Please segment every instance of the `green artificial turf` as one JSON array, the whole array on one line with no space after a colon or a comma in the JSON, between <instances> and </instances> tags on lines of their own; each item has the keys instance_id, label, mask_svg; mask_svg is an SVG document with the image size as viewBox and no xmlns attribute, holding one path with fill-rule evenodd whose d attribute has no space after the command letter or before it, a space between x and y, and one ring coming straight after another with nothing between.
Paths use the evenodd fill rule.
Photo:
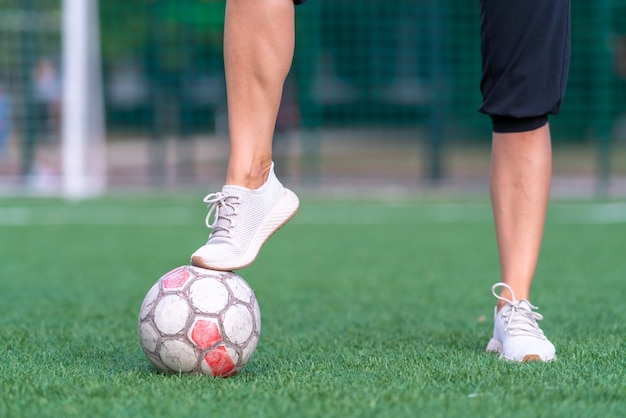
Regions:
<instances>
[{"instance_id":1,"label":"green artificial turf","mask_svg":"<svg viewBox=\"0 0 626 418\"><path fill-rule=\"evenodd\" d=\"M532 297L546 319L540 324L557 348L557 361L550 363L511 364L483 351L492 331L493 298L489 289L498 278L499 269L489 202L368 202L303 199L299 215L266 244L255 264L239 272L253 287L262 310L262 332L257 351L245 369L232 379L157 374L143 354L137 338L137 314L145 293L164 272L188 262L189 254L206 239L203 208L194 198L107 198L78 203L55 200L3 199L0 203L0 417L194 417L207 416L254 417L592 417L623 416L626 406L625 337L626 205L622 202L552 204Z\"/></svg>"}]
</instances>

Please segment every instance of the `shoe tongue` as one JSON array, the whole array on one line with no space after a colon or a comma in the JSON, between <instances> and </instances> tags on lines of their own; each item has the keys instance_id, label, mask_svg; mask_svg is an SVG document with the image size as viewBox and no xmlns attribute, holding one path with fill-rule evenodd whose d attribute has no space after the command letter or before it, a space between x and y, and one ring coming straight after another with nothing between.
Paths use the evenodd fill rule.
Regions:
<instances>
[{"instance_id":1,"label":"shoe tongue","mask_svg":"<svg viewBox=\"0 0 626 418\"><path fill-rule=\"evenodd\" d=\"M233 186L225 185L222 189L222 193L227 196L235 196L241 200L247 194L249 190L239 186ZM234 208L230 205L220 205L220 213L224 215L229 215L234 212Z\"/></svg>"},{"instance_id":2,"label":"shoe tongue","mask_svg":"<svg viewBox=\"0 0 626 418\"><path fill-rule=\"evenodd\" d=\"M520 301L519 299L519 307L529 311L532 311L533 306L530 302L525 299L521 299Z\"/></svg>"},{"instance_id":3,"label":"shoe tongue","mask_svg":"<svg viewBox=\"0 0 626 418\"><path fill-rule=\"evenodd\" d=\"M222 192L226 195L232 195L241 198L243 197L251 190L240 186L230 185L224 185L222 188Z\"/></svg>"},{"instance_id":4,"label":"shoe tongue","mask_svg":"<svg viewBox=\"0 0 626 418\"><path fill-rule=\"evenodd\" d=\"M213 226L212 237L224 237L228 238L228 231L230 227L230 222L229 217L234 214L235 208L233 205L225 204L219 206L219 215L220 215ZM228 196L234 196L241 199L247 194L248 190L242 187L224 185L221 192Z\"/></svg>"}]
</instances>

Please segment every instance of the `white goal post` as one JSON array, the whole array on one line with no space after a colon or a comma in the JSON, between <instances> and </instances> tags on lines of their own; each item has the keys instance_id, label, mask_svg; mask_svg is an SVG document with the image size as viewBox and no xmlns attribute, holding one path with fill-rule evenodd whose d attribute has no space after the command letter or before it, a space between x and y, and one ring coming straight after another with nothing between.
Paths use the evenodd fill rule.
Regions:
<instances>
[{"instance_id":1,"label":"white goal post","mask_svg":"<svg viewBox=\"0 0 626 418\"><path fill-rule=\"evenodd\" d=\"M98 5L98 0L63 0L62 21L62 64L63 90L61 131L62 145L62 193L66 198L74 200L97 196L105 192L107 182L106 173L106 153L102 80L100 58L100 43Z\"/></svg>"}]
</instances>

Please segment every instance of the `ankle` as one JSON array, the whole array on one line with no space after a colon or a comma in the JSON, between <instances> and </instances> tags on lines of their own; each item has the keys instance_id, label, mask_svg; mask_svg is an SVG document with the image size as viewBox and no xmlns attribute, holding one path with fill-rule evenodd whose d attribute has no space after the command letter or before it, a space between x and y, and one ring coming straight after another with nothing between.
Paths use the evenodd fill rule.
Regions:
<instances>
[{"instance_id":1,"label":"ankle","mask_svg":"<svg viewBox=\"0 0 626 418\"><path fill-rule=\"evenodd\" d=\"M515 286L508 284L504 282L500 282L492 287L492 292L494 296L498 299L496 306L498 312L510 302L514 302L518 301L523 300L529 301L529 291L528 287L524 286ZM496 286L500 288L499 295L498 295L495 290Z\"/></svg>"},{"instance_id":2,"label":"ankle","mask_svg":"<svg viewBox=\"0 0 626 418\"><path fill-rule=\"evenodd\" d=\"M262 187L269 177L272 165L270 161L270 165L261 165L254 167L249 167L246 169L229 168L226 177L226 185L238 186L253 190Z\"/></svg>"},{"instance_id":3,"label":"ankle","mask_svg":"<svg viewBox=\"0 0 626 418\"><path fill-rule=\"evenodd\" d=\"M498 301L496 307L497 312L501 312L500 311L507 303L503 301Z\"/></svg>"}]
</instances>

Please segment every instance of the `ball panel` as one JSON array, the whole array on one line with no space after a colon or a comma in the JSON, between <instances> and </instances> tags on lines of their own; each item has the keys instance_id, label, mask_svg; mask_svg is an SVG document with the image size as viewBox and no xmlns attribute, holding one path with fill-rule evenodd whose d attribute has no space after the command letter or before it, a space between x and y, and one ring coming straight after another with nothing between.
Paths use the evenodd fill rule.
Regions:
<instances>
[{"instance_id":1,"label":"ball panel","mask_svg":"<svg viewBox=\"0 0 626 418\"><path fill-rule=\"evenodd\" d=\"M220 277L226 274L227 274L227 272L207 269L195 266L186 266L186 268L193 272L196 276L203 276Z\"/></svg>"},{"instance_id":2,"label":"ball panel","mask_svg":"<svg viewBox=\"0 0 626 418\"><path fill-rule=\"evenodd\" d=\"M174 335L180 333L184 328L187 323L190 312L190 308L186 300L180 296L175 294L163 296L157 303L154 313L154 321L157 328L161 333L168 335Z\"/></svg>"},{"instance_id":3,"label":"ball panel","mask_svg":"<svg viewBox=\"0 0 626 418\"><path fill-rule=\"evenodd\" d=\"M239 276L232 272L225 280L226 283L233 293L234 297L244 302L250 302L253 292L249 285Z\"/></svg>"},{"instance_id":4,"label":"ball panel","mask_svg":"<svg viewBox=\"0 0 626 418\"><path fill-rule=\"evenodd\" d=\"M243 348L242 353L241 360L243 364L245 364L250 360L254 353L256 349L259 339L257 335L256 337L252 338L248 344Z\"/></svg>"},{"instance_id":5,"label":"ball panel","mask_svg":"<svg viewBox=\"0 0 626 418\"><path fill-rule=\"evenodd\" d=\"M161 280L164 289L169 290L182 289L190 278L193 276L185 267L180 267L173 270L166 274Z\"/></svg>"},{"instance_id":6,"label":"ball panel","mask_svg":"<svg viewBox=\"0 0 626 418\"><path fill-rule=\"evenodd\" d=\"M251 312L246 305L240 304L234 304L224 313L223 317L224 337L235 344L243 344L250 338L254 330L254 320Z\"/></svg>"},{"instance_id":7,"label":"ball panel","mask_svg":"<svg viewBox=\"0 0 626 418\"><path fill-rule=\"evenodd\" d=\"M233 362L236 366L242 368L245 364L244 362L240 362L242 358L238 350L236 348L238 347L233 347L229 345L225 346L225 347L229 355Z\"/></svg>"},{"instance_id":8,"label":"ball panel","mask_svg":"<svg viewBox=\"0 0 626 418\"><path fill-rule=\"evenodd\" d=\"M147 353L146 351L146 355L151 364L159 371L163 373L171 373L172 371L166 366L163 363L160 359L158 355L158 353Z\"/></svg>"},{"instance_id":9,"label":"ball panel","mask_svg":"<svg viewBox=\"0 0 626 418\"><path fill-rule=\"evenodd\" d=\"M257 335L257 339L261 331L261 316L260 307L256 298L255 299L254 297L252 309L253 307L253 316L255 323L255 327Z\"/></svg>"},{"instance_id":10,"label":"ball panel","mask_svg":"<svg viewBox=\"0 0 626 418\"><path fill-rule=\"evenodd\" d=\"M197 346L200 350L204 350L210 348L222 339L220 334L218 320L211 318L200 318L195 320L191 328L189 337Z\"/></svg>"},{"instance_id":11,"label":"ball panel","mask_svg":"<svg viewBox=\"0 0 626 418\"><path fill-rule=\"evenodd\" d=\"M196 368L199 360L197 351L192 346L186 342L181 340L165 340L161 346L159 352L159 356L163 363L172 371L178 373L186 373L193 372Z\"/></svg>"},{"instance_id":12,"label":"ball panel","mask_svg":"<svg viewBox=\"0 0 626 418\"><path fill-rule=\"evenodd\" d=\"M189 292L189 297L190 301L195 308L201 312L207 314L215 314L220 312L227 306L229 299L228 289L224 285L221 280L211 277L203 277L196 280L190 285Z\"/></svg>"},{"instance_id":13,"label":"ball panel","mask_svg":"<svg viewBox=\"0 0 626 418\"><path fill-rule=\"evenodd\" d=\"M157 281L151 288L146 295L142 303L140 311L139 320L143 320L148 317L152 310L159 294L159 284Z\"/></svg>"},{"instance_id":14,"label":"ball panel","mask_svg":"<svg viewBox=\"0 0 626 418\"><path fill-rule=\"evenodd\" d=\"M150 322L147 321L140 324L139 334L141 344L144 350L149 352L153 354L156 350L159 338L159 335Z\"/></svg>"},{"instance_id":15,"label":"ball panel","mask_svg":"<svg viewBox=\"0 0 626 418\"><path fill-rule=\"evenodd\" d=\"M204 360L201 364L201 370L206 374L210 374L216 377L224 377L231 376L233 372L235 372L235 364L225 346L217 346L205 355Z\"/></svg>"}]
</instances>

